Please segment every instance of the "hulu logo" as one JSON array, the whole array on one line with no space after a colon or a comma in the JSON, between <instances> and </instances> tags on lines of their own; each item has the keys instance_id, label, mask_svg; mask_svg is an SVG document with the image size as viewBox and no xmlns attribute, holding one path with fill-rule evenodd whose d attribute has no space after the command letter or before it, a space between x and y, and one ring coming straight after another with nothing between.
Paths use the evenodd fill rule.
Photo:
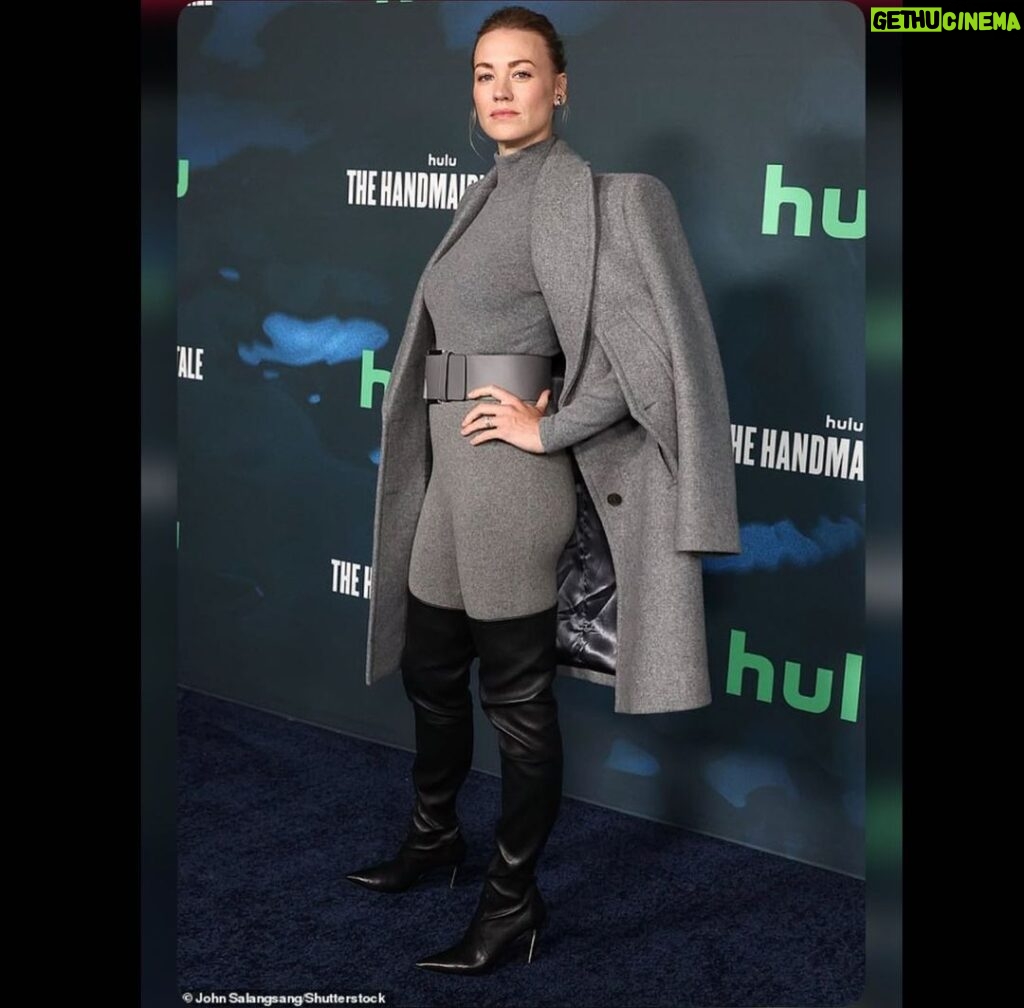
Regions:
<instances>
[{"instance_id":1,"label":"hulu logo","mask_svg":"<svg viewBox=\"0 0 1024 1008\"><path fill-rule=\"evenodd\" d=\"M778 236L782 205L787 204L794 206L793 236L810 236L814 202L810 192L800 186L782 185L782 164L777 164L766 164L762 226L762 234ZM842 189L825 187L823 191L821 214L821 225L826 234L834 238L847 239L862 239L865 234L865 189L857 190L857 206L855 218L851 221L841 221L839 215Z\"/></svg>"},{"instance_id":2,"label":"hulu logo","mask_svg":"<svg viewBox=\"0 0 1024 1008\"><path fill-rule=\"evenodd\" d=\"M730 645L726 689L728 693L738 696L743 694L745 682L750 679L744 673L753 671L756 700L772 704L775 699L775 668L771 660L766 657L746 650L746 633L733 628L730 634ZM832 669L816 667L813 692L809 694L801 692L801 664L786 660L783 665L782 697L789 706L808 713L821 714L834 705L834 674ZM838 699L839 719L854 722L858 720L862 661L862 656L846 652L841 689Z\"/></svg>"},{"instance_id":3,"label":"hulu logo","mask_svg":"<svg viewBox=\"0 0 1024 1008\"><path fill-rule=\"evenodd\" d=\"M374 385L379 384L386 389L391 373L385 369L379 369L374 366L374 350L362 350L361 357L360 408L373 409L373 393Z\"/></svg>"},{"instance_id":4,"label":"hulu logo","mask_svg":"<svg viewBox=\"0 0 1024 1008\"><path fill-rule=\"evenodd\" d=\"M177 188L177 198L183 198L188 189L189 175L189 160L178 158L178 165Z\"/></svg>"}]
</instances>

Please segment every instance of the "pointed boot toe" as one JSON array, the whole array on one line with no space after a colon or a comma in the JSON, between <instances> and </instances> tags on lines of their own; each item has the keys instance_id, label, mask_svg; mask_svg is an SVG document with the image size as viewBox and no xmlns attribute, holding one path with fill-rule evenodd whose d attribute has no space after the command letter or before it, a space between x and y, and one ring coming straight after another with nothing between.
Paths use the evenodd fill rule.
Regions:
<instances>
[{"instance_id":1,"label":"pointed boot toe","mask_svg":"<svg viewBox=\"0 0 1024 1008\"><path fill-rule=\"evenodd\" d=\"M456 873L467 857L467 844L459 832L452 841L437 848L419 849L403 845L397 856L393 859L349 873L344 877L356 884L376 892L396 893L405 891L434 869L452 869L449 887L454 887Z\"/></svg>"},{"instance_id":2,"label":"pointed boot toe","mask_svg":"<svg viewBox=\"0 0 1024 1008\"><path fill-rule=\"evenodd\" d=\"M483 962L470 955L461 943L446 950L432 954L419 961L415 965L421 968L438 972L449 973L471 973L478 972Z\"/></svg>"},{"instance_id":3,"label":"pointed boot toe","mask_svg":"<svg viewBox=\"0 0 1024 1008\"><path fill-rule=\"evenodd\" d=\"M368 869L347 874L345 878L355 883L368 888L378 888L380 883L380 879L373 869Z\"/></svg>"},{"instance_id":4,"label":"pointed boot toe","mask_svg":"<svg viewBox=\"0 0 1024 1008\"><path fill-rule=\"evenodd\" d=\"M529 927L509 940L501 941L490 947L473 940L464 940L449 949L426 957L414 964L421 968L443 973L463 975L475 975L488 973L517 953L525 952L527 964L532 962L539 927Z\"/></svg>"},{"instance_id":5,"label":"pointed boot toe","mask_svg":"<svg viewBox=\"0 0 1024 1008\"><path fill-rule=\"evenodd\" d=\"M546 907L535 885L531 885L524 894L504 893L487 881L484 886L477 908L462 939L450 948L419 960L415 965L433 971L460 974L479 974L489 972L515 954L525 953L527 963L532 962L538 932L547 920Z\"/></svg>"},{"instance_id":6,"label":"pointed boot toe","mask_svg":"<svg viewBox=\"0 0 1024 1008\"><path fill-rule=\"evenodd\" d=\"M396 892L402 890L401 880L395 869L395 862L385 862L380 865L366 868L347 874L345 878L358 885L373 891L384 892Z\"/></svg>"},{"instance_id":7,"label":"pointed boot toe","mask_svg":"<svg viewBox=\"0 0 1024 1008\"><path fill-rule=\"evenodd\" d=\"M400 872L397 862L385 862L380 865L359 870L344 876L349 880L362 887L378 892L400 892L410 887L414 880Z\"/></svg>"}]
</instances>

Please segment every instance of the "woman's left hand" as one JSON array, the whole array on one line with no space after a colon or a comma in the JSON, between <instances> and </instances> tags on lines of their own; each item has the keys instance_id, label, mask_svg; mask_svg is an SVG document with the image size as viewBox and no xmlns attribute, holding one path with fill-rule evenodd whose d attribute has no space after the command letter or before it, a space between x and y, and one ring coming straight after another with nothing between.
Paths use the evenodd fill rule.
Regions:
<instances>
[{"instance_id":1,"label":"woman's left hand","mask_svg":"<svg viewBox=\"0 0 1024 1008\"><path fill-rule=\"evenodd\" d=\"M544 416L548 404L550 389L545 389L537 399L536 405L525 402L507 390L495 385L486 385L467 392L467 399L488 396L497 398L499 402L483 402L474 406L462 421L461 432L464 436L476 432L480 432L470 441L473 446L494 439L500 439L531 453L543 454L544 450L539 433L539 419Z\"/></svg>"}]
</instances>

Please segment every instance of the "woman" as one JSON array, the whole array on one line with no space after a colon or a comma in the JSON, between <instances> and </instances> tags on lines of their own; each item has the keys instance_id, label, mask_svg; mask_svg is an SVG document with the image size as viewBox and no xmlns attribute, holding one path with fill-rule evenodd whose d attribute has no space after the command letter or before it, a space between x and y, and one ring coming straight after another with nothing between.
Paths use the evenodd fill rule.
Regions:
<instances>
[{"instance_id":1,"label":"woman","mask_svg":"<svg viewBox=\"0 0 1024 1008\"><path fill-rule=\"evenodd\" d=\"M461 941L417 964L444 973L487 972L522 940L529 962L547 912L536 882L536 869L561 802L563 752L554 692L558 560L575 527L577 493L568 450L631 415L631 406L607 360L595 348L587 359L604 367L575 369L575 396L555 414L547 412L562 350L551 315L566 309L545 299L531 259L531 201L538 172L560 139L552 130L553 112L566 103L567 83L562 45L547 18L518 6L494 11L478 31L473 57L475 119L496 143L493 189L466 228L427 266L420 288L437 344L422 364L431 466L409 553L401 666L404 688L414 707L417 751L412 771L416 800L408 835L394 859L352 873L347 878L374 891L404 891L433 868L452 867L452 881L467 852L456 814L456 795L472 763L473 727L469 675L472 659L478 655L481 707L498 732L502 775L502 812L479 903ZM709 550L738 551L734 500L719 509L701 508L709 523L694 542ZM422 450L417 429L381 448L392 453L390 471L415 458L409 478L418 483ZM732 479L725 411L715 412L715 464ZM402 507L404 494L378 484L376 529L383 510ZM397 585L391 576L389 604L397 599ZM682 522L679 537L688 538L691 527ZM412 399L406 376L402 399Z\"/></svg>"}]
</instances>

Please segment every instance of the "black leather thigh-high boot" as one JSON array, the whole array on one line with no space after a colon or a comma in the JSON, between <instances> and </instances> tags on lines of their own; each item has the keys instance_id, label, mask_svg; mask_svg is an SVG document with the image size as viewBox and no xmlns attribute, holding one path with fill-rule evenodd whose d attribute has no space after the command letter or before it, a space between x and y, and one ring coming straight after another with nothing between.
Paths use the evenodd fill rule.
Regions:
<instances>
[{"instance_id":1,"label":"black leather thigh-high boot","mask_svg":"<svg viewBox=\"0 0 1024 1008\"><path fill-rule=\"evenodd\" d=\"M408 606L406 637L401 658L402 683L414 709L417 750L411 771L416 799L407 835L395 858L346 875L349 880L378 892L405 891L431 869L453 866L451 886L459 865L465 860L466 846L456 814L456 796L471 767L473 751L473 716L469 670L476 653L466 611L429 605L407 590Z\"/></svg>"},{"instance_id":2,"label":"black leather thigh-high boot","mask_svg":"<svg viewBox=\"0 0 1024 1008\"><path fill-rule=\"evenodd\" d=\"M443 972L474 974L490 971L518 942L528 940L527 962L531 961L537 931L546 922L547 912L536 883L537 864L559 811L562 791L563 749L553 684L556 672L556 605L541 612L511 619L487 621L469 619L480 660L479 691L483 710L498 732L502 777L502 812L496 828L496 848L488 866L480 899L465 936L455 946L417 962L418 966Z\"/></svg>"}]
</instances>

